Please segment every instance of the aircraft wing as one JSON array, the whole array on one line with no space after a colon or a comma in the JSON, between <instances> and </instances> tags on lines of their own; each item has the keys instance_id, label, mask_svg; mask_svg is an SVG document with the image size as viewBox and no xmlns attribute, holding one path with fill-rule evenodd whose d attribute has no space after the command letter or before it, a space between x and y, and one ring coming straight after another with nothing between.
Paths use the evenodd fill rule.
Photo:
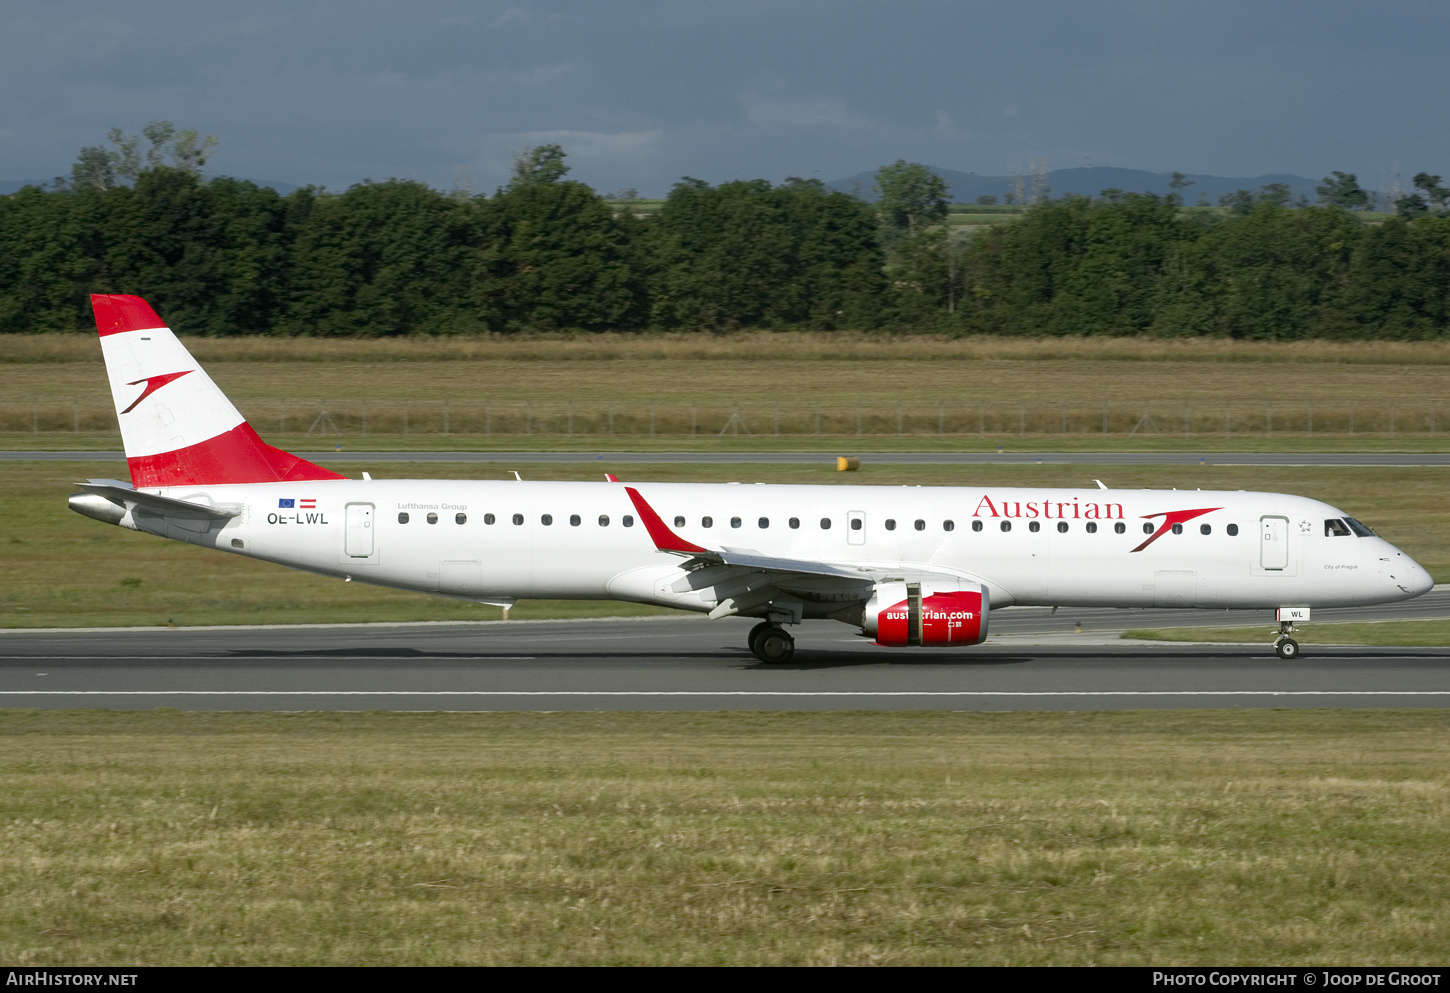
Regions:
<instances>
[{"instance_id":1,"label":"aircraft wing","mask_svg":"<svg viewBox=\"0 0 1450 993\"><path fill-rule=\"evenodd\" d=\"M657 550L687 558L688 575L675 584L676 592L711 590L719 605L709 613L712 618L757 611L768 604L771 610L786 613L803 611L805 602L828 603L845 607L867 601L876 583L886 580L929 581L952 582L961 577L920 568L895 565L854 564L792 559L768 555L755 550L723 546L707 549L675 534L633 486L625 488Z\"/></svg>"}]
</instances>

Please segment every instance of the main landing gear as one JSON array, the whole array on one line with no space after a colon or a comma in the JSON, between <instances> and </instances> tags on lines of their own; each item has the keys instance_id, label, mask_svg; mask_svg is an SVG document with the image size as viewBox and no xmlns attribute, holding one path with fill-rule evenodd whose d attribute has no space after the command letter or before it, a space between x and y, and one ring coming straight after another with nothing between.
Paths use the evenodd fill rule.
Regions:
<instances>
[{"instance_id":1,"label":"main landing gear","mask_svg":"<svg viewBox=\"0 0 1450 993\"><path fill-rule=\"evenodd\" d=\"M1280 621L1280 632L1274 643L1276 654L1282 659L1289 660L1297 658L1300 652L1300 646L1290 635L1295 632L1292 621Z\"/></svg>"},{"instance_id":2,"label":"main landing gear","mask_svg":"<svg viewBox=\"0 0 1450 993\"><path fill-rule=\"evenodd\" d=\"M771 664L788 662L793 657L795 646L794 639L784 628L769 622L762 622L754 627L749 634L748 643L750 650L760 661Z\"/></svg>"}]
</instances>

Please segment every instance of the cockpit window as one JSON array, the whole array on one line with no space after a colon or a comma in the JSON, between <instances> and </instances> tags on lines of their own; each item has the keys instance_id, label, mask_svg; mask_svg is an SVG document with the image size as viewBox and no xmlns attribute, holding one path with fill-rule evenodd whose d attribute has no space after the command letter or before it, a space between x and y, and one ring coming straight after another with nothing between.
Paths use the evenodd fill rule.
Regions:
<instances>
[{"instance_id":1,"label":"cockpit window","mask_svg":"<svg viewBox=\"0 0 1450 993\"><path fill-rule=\"evenodd\" d=\"M1366 526L1352 518L1345 518L1344 523L1353 531L1355 535L1362 537L1372 536L1374 532Z\"/></svg>"},{"instance_id":2,"label":"cockpit window","mask_svg":"<svg viewBox=\"0 0 1450 993\"><path fill-rule=\"evenodd\" d=\"M1338 519L1326 519L1324 522L1324 530L1325 536L1330 536L1334 537L1343 536L1350 536L1351 532L1348 526L1342 521Z\"/></svg>"}]
</instances>

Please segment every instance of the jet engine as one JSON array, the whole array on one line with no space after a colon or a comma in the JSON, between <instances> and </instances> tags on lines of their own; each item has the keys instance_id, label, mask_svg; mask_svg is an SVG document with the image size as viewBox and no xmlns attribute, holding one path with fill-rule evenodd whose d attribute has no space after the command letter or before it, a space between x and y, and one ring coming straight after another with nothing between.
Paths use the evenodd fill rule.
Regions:
<instances>
[{"instance_id":1,"label":"jet engine","mask_svg":"<svg viewBox=\"0 0 1450 993\"><path fill-rule=\"evenodd\" d=\"M873 596L865 607L862 625L865 634L873 636L877 645L893 647L913 645L932 646L969 646L984 642L988 631L989 593L985 586L967 582L951 585L935 583L890 582L877 584Z\"/></svg>"}]
</instances>

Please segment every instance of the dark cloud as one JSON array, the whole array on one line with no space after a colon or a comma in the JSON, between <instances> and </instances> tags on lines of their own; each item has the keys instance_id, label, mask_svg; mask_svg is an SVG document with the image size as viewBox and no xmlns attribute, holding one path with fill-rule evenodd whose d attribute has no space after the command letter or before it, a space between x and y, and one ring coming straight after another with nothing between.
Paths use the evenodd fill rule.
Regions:
<instances>
[{"instance_id":1,"label":"dark cloud","mask_svg":"<svg viewBox=\"0 0 1450 993\"><path fill-rule=\"evenodd\" d=\"M165 119L221 136L218 172L341 188L366 177L405 176L444 186L468 177L482 190L505 181L510 149L549 140L565 145L576 176L600 188L629 186L660 193L683 173L710 180L795 174L833 179L903 157L966 171L994 173L1041 158L1056 167L1095 164L1227 174L1351 170L1375 186L1395 168L1449 172L1447 141L1431 98L1447 91L1450 66L1441 54L1450 8L1425 1L1361 6L1331 2L1185 4L1170 2L797 2L411 2L219 3L83 0L61 4L12 0L0 42L0 178L38 178L67 172L80 146L98 143L113 125L137 132L148 120Z\"/></svg>"}]
</instances>

